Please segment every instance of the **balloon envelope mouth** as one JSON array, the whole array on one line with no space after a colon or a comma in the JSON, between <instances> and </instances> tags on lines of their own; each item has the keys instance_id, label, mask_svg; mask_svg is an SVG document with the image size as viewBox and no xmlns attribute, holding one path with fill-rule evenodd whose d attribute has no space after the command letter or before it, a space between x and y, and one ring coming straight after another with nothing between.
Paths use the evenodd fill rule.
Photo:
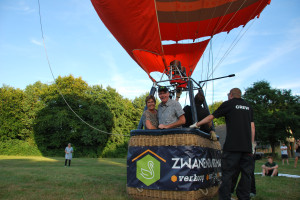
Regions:
<instances>
[{"instance_id":1,"label":"balloon envelope mouth","mask_svg":"<svg viewBox=\"0 0 300 200\"><path fill-rule=\"evenodd\" d=\"M137 62L144 70L149 76L151 72L159 72L163 73L165 71L172 61L177 60L181 62L181 66L185 67L187 76L191 76L206 47L210 40L209 39L201 42L185 44L180 44L162 45L163 50L163 54L160 54L141 49L136 49L132 51L134 57Z\"/></svg>"}]
</instances>

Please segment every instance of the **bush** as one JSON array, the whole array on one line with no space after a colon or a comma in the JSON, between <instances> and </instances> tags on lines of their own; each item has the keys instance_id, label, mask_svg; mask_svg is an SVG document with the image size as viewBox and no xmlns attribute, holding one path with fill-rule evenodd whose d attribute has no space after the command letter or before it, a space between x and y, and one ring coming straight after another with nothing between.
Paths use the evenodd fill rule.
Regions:
<instances>
[{"instance_id":1,"label":"bush","mask_svg":"<svg viewBox=\"0 0 300 200\"><path fill-rule=\"evenodd\" d=\"M276 154L274 155L271 153L264 153L264 157L267 158L268 156L272 156L274 158L272 159L276 159L279 158L278 153L274 153Z\"/></svg>"},{"instance_id":2,"label":"bush","mask_svg":"<svg viewBox=\"0 0 300 200\"><path fill-rule=\"evenodd\" d=\"M99 157L97 155L97 151L95 147L85 146L77 146L79 147L73 146L74 151L73 156L74 157L84 157L91 158L95 158Z\"/></svg>"},{"instance_id":3,"label":"bush","mask_svg":"<svg viewBox=\"0 0 300 200\"><path fill-rule=\"evenodd\" d=\"M15 139L17 140L9 140L1 141L0 144L0 155L12 155L29 156L40 156L42 155L37 146L36 145L26 141Z\"/></svg>"},{"instance_id":4,"label":"bush","mask_svg":"<svg viewBox=\"0 0 300 200\"><path fill-rule=\"evenodd\" d=\"M127 156L128 146L128 142L124 142L123 144L119 144L113 143L109 141L103 151L101 155L101 157L106 158L123 158Z\"/></svg>"}]
</instances>

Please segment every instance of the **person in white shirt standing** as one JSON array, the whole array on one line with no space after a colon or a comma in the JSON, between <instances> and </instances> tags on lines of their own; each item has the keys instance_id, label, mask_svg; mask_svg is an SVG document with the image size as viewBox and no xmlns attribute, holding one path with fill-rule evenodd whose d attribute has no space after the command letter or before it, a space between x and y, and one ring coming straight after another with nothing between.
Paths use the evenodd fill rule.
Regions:
<instances>
[{"instance_id":1,"label":"person in white shirt standing","mask_svg":"<svg viewBox=\"0 0 300 200\"><path fill-rule=\"evenodd\" d=\"M67 161L69 161L69 166L68 164L69 168L71 163L72 158L73 148L71 147L71 143L69 143L67 147L65 149L65 168L67 165Z\"/></svg>"},{"instance_id":2,"label":"person in white shirt standing","mask_svg":"<svg viewBox=\"0 0 300 200\"><path fill-rule=\"evenodd\" d=\"M288 158L288 154L287 150L288 148L285 144L284 142L281 147L280 146L281 152L282 163L284 166L284 160L286 160L286 162L289 166Z\"/></svg>"}]
</instances>

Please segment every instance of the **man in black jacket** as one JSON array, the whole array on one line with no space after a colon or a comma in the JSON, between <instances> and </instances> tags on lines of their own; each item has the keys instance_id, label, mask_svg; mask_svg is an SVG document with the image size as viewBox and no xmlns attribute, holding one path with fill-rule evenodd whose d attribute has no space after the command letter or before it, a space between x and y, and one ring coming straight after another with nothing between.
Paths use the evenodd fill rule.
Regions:
<instances>
[{"instance_id":1,"label":"man in black jacket","mask_svg":"<svg viewBox=\"0 0 300 200\"><path fill-rule=\"evenodd\" d=\"M211 115L196 123L194 126L199 127L204 124L210 123L214 118L225 117L227 133L222 155L222 183L219 190L219 199L224 200L230 200L231 196L230 192L231 188L232 177L237 168L241 168L241 177L236 191L238 199L242 200L246 200L250 199L251 170L253 170L252 143L254 143L255 131L255 127L253 119L253 111L249 104L241 98L241 90L237 88L233 88L228 95L228 101L223 102L217 110Z\"/></svg>"}]
</instances>

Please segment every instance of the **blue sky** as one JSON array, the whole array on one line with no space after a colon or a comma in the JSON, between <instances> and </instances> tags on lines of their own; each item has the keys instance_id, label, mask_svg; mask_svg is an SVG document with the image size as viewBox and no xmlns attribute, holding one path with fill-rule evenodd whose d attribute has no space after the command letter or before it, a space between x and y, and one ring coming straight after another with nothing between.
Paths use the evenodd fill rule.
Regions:
<instances>
[{"instance_id":1,"label":"blue sky","mask_svg":"<svg viewBox=\"0 0 300 200\"><path fill-rule=\"evenodd\" d=\"M71 74L77 77L81 76L89 85L101 84L105 87L109 85L117 90L123 96L132 99L150 90L152 83L147 74L136 64L108 31L99 18L90 1L74 0L40 0L42 21L46 46L51 66L55 76L65 76ZM227 33L218 35L213 38L212 47L214 57L213 62L216 67L220 58L230 46L240 31L244 35L226 58L215 70L214 77L227 75L235 73L236 77L216 81L209 83L205 89L209 105L214 101L226 100L228 91L235 86L243 90L257 81L264 80L269 81L272 87L282 89L291 89L294 94L300 95L300 71L298 58L300 57L300 0L272 0L270 5L261 13L260 18L248 23L244 29L239 28ZM17 88L23 89L28 85L38 81L51 84L53 79L49 69L42 41L38 11L38 0L0 0L0 85L5 84ZM205 79L206 70L208 61L208 50L204 57L204 61L200 61L192 77L197 80ZM181 98L181 103L184 104L185 98Z\"/></svg>"}]
</instances>

